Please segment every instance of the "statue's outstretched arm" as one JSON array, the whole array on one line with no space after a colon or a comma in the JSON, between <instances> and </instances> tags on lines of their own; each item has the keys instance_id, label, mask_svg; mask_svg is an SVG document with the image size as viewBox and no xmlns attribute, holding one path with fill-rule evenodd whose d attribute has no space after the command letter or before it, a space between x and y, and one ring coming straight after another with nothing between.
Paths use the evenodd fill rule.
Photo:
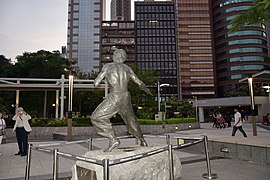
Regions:
<instances>
[{"instance_id":1,"label":"statue's outstretched arm","mask_svg":"<svg viewBox=\"0 0 270 180\"><path fill-rule=\"evenodd\" d=\"M104 66L101 71L96 78L94 82L94 86L98 86L103 79L105 78L106 72L107 71L106 68L107 70L106 66Z\"/></svg>"},{"instance_id":2,"label":"statue's outstretched arm","mask_svg":"<svg viewBox=\"0 0 270 180\"><path fill-rule=\"evenodd\" d=\"M147 88L143 82L144 81L141 81L133 71L130 67L130 78L138 85L140 89L146 92L147 94L152 95L152 94L148 88Z\"/></svg>"}]
</instances>

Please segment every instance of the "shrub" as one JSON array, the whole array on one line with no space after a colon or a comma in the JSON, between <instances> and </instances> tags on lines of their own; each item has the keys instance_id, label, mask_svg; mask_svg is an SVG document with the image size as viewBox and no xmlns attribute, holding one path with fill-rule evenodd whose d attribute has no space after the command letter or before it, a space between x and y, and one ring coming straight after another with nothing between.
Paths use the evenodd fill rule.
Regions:
<instances>
[{"instance_id":1,"label":"shrub","mask_svg":"<svg viewBox=\"0 0 270 180\"><path fill-rule=\"evenodd\" d=\"M158 120L160 121L157 121L149 119L138 119L138 123L144 125L161 125L162 123L162 121Z\"/></svg>"},{"instance_id":2,"label":"shrub","mask_svg":"<svg viewBox=\"0 0 270 180\"><path fill-rule=\"evenodd\" d=\"M166 124L170 124L183 123L197 122L196 118L172 118L170 119L166 119Z\"/></svg>"},{"instance_id":3,"label":"shrub","mask_svg":"<svg viewBox=\"0 0 270 180\"><path fill-rule=\"evenodd\" d=\"M48 126L53 127L58 127L59 125L59 127L63 126L67 126L67 120L66 119L62 119L58 118L59 119L50 119L48 122Z\"/></svg>"}]
</instances>

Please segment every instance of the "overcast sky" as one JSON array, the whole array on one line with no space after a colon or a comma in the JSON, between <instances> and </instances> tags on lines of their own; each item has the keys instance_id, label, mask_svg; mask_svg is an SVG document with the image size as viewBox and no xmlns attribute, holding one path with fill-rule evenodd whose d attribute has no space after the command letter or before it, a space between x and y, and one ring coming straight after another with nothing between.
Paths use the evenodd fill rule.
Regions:
<instances>
[{"instance_id":1,"label":"overcast sky","mask_svg":"<svg viewBox=\"0 0 270 180\"><path fill-rule=\"evenodd\" d=\"M23 52L35 52L42 49L50 51L57 50L61 50L61 46L66 46L67 38L67 34L68 0L0 0L0 55L3 55L7 58L11 58L14 62L17 55L22 55ZM107 2L107 18L109 21L110 11L110 0L106 0ZM132 0L132 9L133 7L134 0Z\"/></svg>"}]
</instances>

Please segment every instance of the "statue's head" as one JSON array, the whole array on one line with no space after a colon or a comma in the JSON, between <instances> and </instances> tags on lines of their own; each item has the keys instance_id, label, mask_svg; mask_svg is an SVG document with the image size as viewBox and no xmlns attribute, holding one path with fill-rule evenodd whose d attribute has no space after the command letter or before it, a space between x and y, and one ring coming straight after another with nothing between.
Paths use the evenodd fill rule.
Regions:
<instances>
[{"instance_id":1,"label":"statue's head","mask_svg":"<svg viewBox=\"0 0 270 180\"><path fill-rule=\"evenodd\" d=\"M113 54L113 61L115 62L122 63L126 60L127 56L126 52L122 49L116 49Z\"/></svg>"}]
</instances>

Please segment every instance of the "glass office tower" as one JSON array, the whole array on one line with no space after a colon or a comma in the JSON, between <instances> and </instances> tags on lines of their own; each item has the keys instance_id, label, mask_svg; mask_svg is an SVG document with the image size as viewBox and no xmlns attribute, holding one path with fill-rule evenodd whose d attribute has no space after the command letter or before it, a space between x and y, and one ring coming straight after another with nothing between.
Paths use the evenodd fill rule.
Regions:
<instances>
[{"instance_id":1,"label":"glass office tower","mask_svg":"<svg viewBox=\"0 0 270 180\"><path fill-rule=\"evenodd\" d=\"M158 2L152 1L150 2L135 2L135 19L136 39L137 59L137 63L139 67L153 69L156 73L157 77L160 79L160 83L167 83L171 85L168 87L162 87L161 96L163 97L176 96L178 95L177 66L176 51L175 20L175 2ZM152 88L157 90L157 85L153 85Z\"/></svg>"},{"instance_id":2,"label":"glass office tower","mask_svg":"<svg viewBox=\"0 0 270 180\"><path fill-rule=\"evenodd\" d=\"M218 94L221 98L225 93L235 89L239 86L239 79L241 79L262 70L267 67L269 67L269 63L265 61L265 57L266 57L268 53L266 31L265 25L261 24L255 25L247 25L242 29L236 32L232 33L228 33L228 30L231 26L230 22L237 14L241 13L251 7L253 0L212 0L213 26L214 30L215 46L216 70L217 80Z\"/></svg>"},{"instance_id":3,"label":"glass office tower","mask_svg":"<svg viewBox=\"0 0 270 180\"><path fill-rule=\"evenodd\" d=\"M90 73L93 71L98 71L100 66L99 67L100 47L100 22L102 18L102 13L101 9L103 1L99 0L69 0L68 17L68 34L67 51L69 59L76 62L76 68L84 73Z\"/></svg>"}]
</instances>

